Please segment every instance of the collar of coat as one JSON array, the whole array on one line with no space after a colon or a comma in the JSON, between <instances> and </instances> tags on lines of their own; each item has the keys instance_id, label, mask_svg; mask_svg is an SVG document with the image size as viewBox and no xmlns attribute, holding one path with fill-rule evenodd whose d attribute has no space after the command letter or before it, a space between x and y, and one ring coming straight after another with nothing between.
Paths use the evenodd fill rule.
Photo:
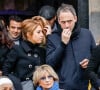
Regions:
<instances>
[{"instance_id":1,"label":"collar of coat","mask_svg":"<svg viewBox=\"0 0 100 90\"><path fill-rule=\"evenodd\" d=\"M78 26L77 22L74 28L71 36L71 40L74 40L78 38L80 33L80 29L81 29L79 25ZM57 25L57 30L56 30L52 33L59 33L57 34L61 36L61 34L62 30L60 26L61 25Z\"/></svg>"},{"instance_id":2,"label":"collar of coat","mask_svg":"<svg viewBox=\"0 0 100 90\"><path fill-rule=\"evenodd\" d=\"M35 45L30 42L23 40L21 43L22 46L25 51L25 52L30 53L28 52L33 52L34 48L35 50L37 46L38 47L40 45Z\"/></svg>"}]
</instances>

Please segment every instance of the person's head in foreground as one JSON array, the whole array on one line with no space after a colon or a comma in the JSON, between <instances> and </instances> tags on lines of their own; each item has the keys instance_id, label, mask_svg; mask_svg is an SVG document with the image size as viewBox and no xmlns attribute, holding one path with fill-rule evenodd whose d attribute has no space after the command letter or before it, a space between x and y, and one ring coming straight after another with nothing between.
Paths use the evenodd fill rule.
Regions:
<instances>
[{"instance_id":1,"label":"person's head in foreground","mask_svg":"<svg viewBox=\"0 0 100 90\"><path fill-rule=\"evenodd\" d=\"M38 66L33 74L33 82L36 87L37 87L36 90L58 90L59 88L59 87L58 83L59 79L56 73L51 66L45 64L45 65Z\"/></svg>"},{"instance_id":2,"label":"person's head in foreground","mask_svg":"<svg viewBox=\"0 0 100 90\"><path fill-rule=\"evenodd\" d=\"M0 79L0 90L14 90L13 84L11 80L7 77L3 76L1 76Z\"/></svg>"}]
</instances>

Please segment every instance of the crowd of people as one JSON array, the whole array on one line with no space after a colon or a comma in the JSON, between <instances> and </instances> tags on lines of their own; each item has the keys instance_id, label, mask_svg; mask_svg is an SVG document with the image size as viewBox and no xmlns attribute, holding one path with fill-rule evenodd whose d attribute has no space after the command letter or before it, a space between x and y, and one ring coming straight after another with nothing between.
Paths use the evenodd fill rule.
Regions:
<instances>
[{"instance_id":1,"label":"crowd of people","mask_svg":"<svg viewBox=\"0 0 100 90\"><path fill-rule=\"evenodd\" d=\"M47 5L43 6L40 10L38 15L22 20L20 16L14 15L9 16L8 23L4 22L4 21L1 17L0 20L0 90L88 90L89 79L92 85L91 90L100 90L100 79L99 81L100 73L99 67L100 62L99 58L100 58L99 52L100 48L100 46L96 46L96 44L92 34L90 30L83 28L82 28L77 24L78 20L78 18L75 10L73 6L68 4L61 4L61 7L60 5L57 11L56 11L54 7Z\"/></svg>"}]
</instances>

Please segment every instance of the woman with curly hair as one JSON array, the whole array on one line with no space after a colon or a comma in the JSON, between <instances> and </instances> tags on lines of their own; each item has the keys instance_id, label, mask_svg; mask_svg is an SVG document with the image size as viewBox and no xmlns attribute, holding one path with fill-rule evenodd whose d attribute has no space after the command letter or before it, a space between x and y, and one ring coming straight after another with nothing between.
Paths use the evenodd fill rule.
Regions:
<instances>
[{"instance_id":1,"label":"woman with curly hair","mask_svg":"<svg viewBox=\"0 0 100 90\"><path fill-rule=\"evenodd\" d=\"M46 41L46 36L49 34L51 34L51 29L48 25L48 23L43 17L37 16L35 16L30 19L25 19L22 23L22 33L23 41L21 41L20 45L14 45L14 46L11 50L11 51L8 56L7 60L4 65L3 71L5 75L7 75L11 73L12 69L14 70L13 73L13 75L17 77L20 80L23 87L23 90L33 90L32 75L32 74L34 71L36 66L40 65L45 63L45 57L46 52L44 47L41 46L44 45Z\"/></svg>"}]
</instances>

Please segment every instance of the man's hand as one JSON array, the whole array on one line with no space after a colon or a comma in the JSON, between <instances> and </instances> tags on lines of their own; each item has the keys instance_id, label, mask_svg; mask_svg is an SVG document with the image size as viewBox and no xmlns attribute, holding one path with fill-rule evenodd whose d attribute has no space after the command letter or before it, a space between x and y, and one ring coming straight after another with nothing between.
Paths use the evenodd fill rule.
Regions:
<instances>
[{"instance_id":1,"label":"man's hand","mask_svg":"<svg viewBox=\"0 0 100 90\"><path fill-rule=\"evenodd\" d=\"M80 64L82 68L87 68L87 67L89 60L87 59L85 59L81 61Z\"/></svg>"},{"instance_id":2,"label":"man's hand","mask_svg":"<svg viewBox=\"0 0 100 90\"><path fill-rule=\"evenodd\" d=\"M62 36L61 37L62 41L64 44L68 44L69 41L72 33L69 29L64 29L62 32Z\"/></svg>"},{"instance_id":3,"label":"man's hand","mask_svg":"<svg viewBox=\"0 0 100 90\"><path fill-rule=\"evenodd\" d=\"M51 26L50 25L46 25L46 27L44 29L46 33L46 35L50 35L52 32Z\"/></svg>"}]
</instances>

